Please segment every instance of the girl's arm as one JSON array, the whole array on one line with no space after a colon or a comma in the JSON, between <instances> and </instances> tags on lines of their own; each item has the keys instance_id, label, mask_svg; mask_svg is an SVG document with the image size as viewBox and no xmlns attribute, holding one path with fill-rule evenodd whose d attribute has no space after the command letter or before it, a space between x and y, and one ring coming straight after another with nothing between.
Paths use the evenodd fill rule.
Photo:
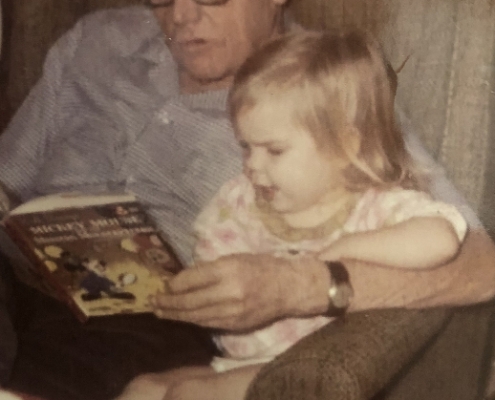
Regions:
<instances>
[{"instance_id":1,"label":"girl's arm","mask_svg":"<svg viewBox=\"0 0 495 400\"><path fill-rule=\"evenodd\" d=\"M351 259L397 268L418 269L436 267L449 261L456 255L460 247L460 241L451 223L443 217L414 217L394 225L375 230L350 234L338 240L328 248L320 253L320 259L326 260Z\"/></svg>"}]
</instances>

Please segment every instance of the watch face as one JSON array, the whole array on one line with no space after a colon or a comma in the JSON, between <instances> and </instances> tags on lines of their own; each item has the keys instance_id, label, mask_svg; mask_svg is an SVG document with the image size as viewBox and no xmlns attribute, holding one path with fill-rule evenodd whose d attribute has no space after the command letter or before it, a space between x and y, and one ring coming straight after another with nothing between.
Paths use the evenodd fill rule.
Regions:
<instances>
[{"instance_id":1,"label":"watch face","mask_svg":"<svg viewBox=\"0 0 495 400\"><path fill-rule=\"evenodd\" d=\"M339 261L327 261L325 263L329 270L331 278L331 286L328 292L331 304L330 305L330 313L332 308L342 313L347 309L350 303L350 300L353 295L353 290L349 279L349 275L343 263Z\"/></svg>"},{"instance_id":2,"label":"watch face","mask_svg":"<svg viewBox=\"0 0 495 400\"><path fill-rule=\"evenodd\" d=\"M353 291L351 286L347 284L341 284L343 285L338 285L336 292L331 297L333 303L335 307L340 308L346 308L349 306L351 297L353 296Z\"/></svg>"}]
</instances>

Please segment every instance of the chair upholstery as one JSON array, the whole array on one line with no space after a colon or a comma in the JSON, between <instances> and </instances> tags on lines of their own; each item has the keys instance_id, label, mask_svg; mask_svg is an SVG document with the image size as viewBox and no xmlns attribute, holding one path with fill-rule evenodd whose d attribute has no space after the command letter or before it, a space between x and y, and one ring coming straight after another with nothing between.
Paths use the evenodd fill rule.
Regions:
<instances>
[{"instance_id":1,"label":"chair upholstery","mask_svg":"<svg viewBox=\"0 0 495 400\"><path fill-rule=\"evenodd\" d=\"M495 227L495 216L490 211L495 204L494 187L495 163L490 156L495 146L494 118L488 111L494 107L495 7L492 0L292 0L291 8L296 19L307 27L320 28L348 25L354 25L371 30L380 38L394 66L399 66L410 55L399 77L399 101L404 111L411 119L433 155L444 164L451 178L480 213L485 224L490 228ZM460 309L400 310L383 310L349 315L345 321L330 325L303 340L291 349L263 368L251 386L247 395L247 400L290 399L311 399L464 400L480 398L486 379L491 343L493 304L484 304ZM0 127L5 124L40 74L42 62L47 50L56 38L84 14L99 8L140 3L140 0L1 0L6 18L5 47L0 72Z\"/></svg>"},{"instance_id":2,"label":"chair upholstery","mask_svg":"<svg viewBox=\"0 0 495 400\"><path fill-rule=\"evenodd\" d=\"M444 165L449 176L480 216L485 225L492 234L495 228L495 163L492 156L495 145L495 2L491 0L313 0L294 0L293 7L298 18L306 26L317 28L351 26L364 27L378 36L393 66L397 68L408 59L399 76L398 103L412 121L431 153Z\"/></svg>"},{"instance_id":3,"label":"chair upholstery","mask_svg":"<svg viewBox=\"0 0 495 400\"><path fill-rule=\"evenodd\" d=\"M493 304L484 304L454 311L442 309L418 310L384 310L350 315L344 323L328 325L318 332L304 339L261 370L248 393L247 400L294 400L298 399L313 400L321 399L358 400L467 400L482 399L487 378L491 348Z\"/></svg>"}]
</instances>

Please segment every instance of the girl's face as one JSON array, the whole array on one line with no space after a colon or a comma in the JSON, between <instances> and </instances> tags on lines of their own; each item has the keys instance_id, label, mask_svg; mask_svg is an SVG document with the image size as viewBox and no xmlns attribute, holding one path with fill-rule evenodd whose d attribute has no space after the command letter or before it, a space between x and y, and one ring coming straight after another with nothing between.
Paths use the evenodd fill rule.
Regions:
<instances>
[{"instance_id":1,"label":"girl's face","mask_svg":"<svg viewBox=\"0 0 495 400\"><path fill-rule=\"evenodd\" d=\"M305 227L314 226L327 220L332 214L337 206L342 205L339 201L346 192L342 178L341 170L344 166L340 159L333 158L318 146L311 133L295 124L291 111L295 105L278 98L261 101L251 109L241 111L236 120L236 133L243 151L245 173L253 185L257 197L266 200L275 211L279 212L289 225L296 227Z\"/></svg>"}]
</instances>

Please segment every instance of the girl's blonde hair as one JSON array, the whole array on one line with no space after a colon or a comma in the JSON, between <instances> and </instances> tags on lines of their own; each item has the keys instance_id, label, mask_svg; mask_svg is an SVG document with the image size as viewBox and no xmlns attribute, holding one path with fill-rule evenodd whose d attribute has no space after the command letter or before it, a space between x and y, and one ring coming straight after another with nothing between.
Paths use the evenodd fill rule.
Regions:
<instances>
[{"instance_id":1,"label":"girl's blonde hair","mask_svg":"<svg viewBox=\"0 0 495 400\"><path fill-rule=\"evenodd\" d=\"M412 163L406 150L402 134L395 122L394 105L397 77L375 40L363 33L355 32L312 32L284 35L268 43L245 62L236 75L229 99L230 110L234 123L241 113L250 109L261 101L279 101L283 98L294 99L291 104L295 122L312 134L318 145L335 157L340 157L347 166L343 171L347 189L354 191L363 191L371 186L384 188L393 186L414 187L418 185L413 173Z\"/></svg>"}]
</instances>

